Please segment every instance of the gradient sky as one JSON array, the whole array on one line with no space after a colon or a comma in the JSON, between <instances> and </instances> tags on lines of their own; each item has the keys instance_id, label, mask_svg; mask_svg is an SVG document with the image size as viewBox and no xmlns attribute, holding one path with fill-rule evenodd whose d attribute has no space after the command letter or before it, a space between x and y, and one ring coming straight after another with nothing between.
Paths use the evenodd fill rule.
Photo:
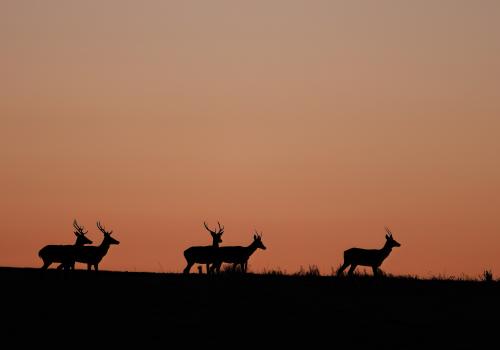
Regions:
<instances>
[{"instance_id":1,"label":"gradient sky","mask_svg":"<svg viewBox=\"0 0 500 350\"><path fill-rule=\"evenodd\" d=\"M183 249L212 243L202 221L214 226L218 220L226 226L223 245L250 244L254 228L262 232L267 251L257 251L250 261L251 271L280 268L291 273L315 263L325 275L342 263L342 251L351 247L381 248L387 224L402 245L384 263L381 269L394 274L477 276L486 268L500 275L500 2L496 1L195 1L11 1L0 2L0 184L0 266L42 266L37 253L44 244L73 243L72 222L76 217L97 244L102 238L94 223L99 219L123 244L112 247L99 267L110 270L180 272L184 267Z\"/></svg>"}]
</instances>

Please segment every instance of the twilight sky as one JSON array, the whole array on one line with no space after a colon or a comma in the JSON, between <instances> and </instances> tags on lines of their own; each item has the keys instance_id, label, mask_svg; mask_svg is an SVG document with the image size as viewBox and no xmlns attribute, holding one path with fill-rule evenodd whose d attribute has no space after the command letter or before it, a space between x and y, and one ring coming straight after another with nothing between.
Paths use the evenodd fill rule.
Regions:
<instances>
[{"instance_id":1,"label":"twilight sky","mask_svg":"<svg viewBox=\"0 0 500 350\"><path fill-rule=\"evenodd\" d=\"M212 228L218 220L226 226L223 245L249 245L254 228L262 232L268 250L255 252L249 266L252 271L279 268L291 273L315 263L325 275L342 263L342 251L351 247L380 248L383 244L386 224L403 247L394 250L381 269L394 274L477 276L486 268L500 274L500 1L248 1L4 1L0 2L0 185L0 266L42 266L37 253L44 244L73 243L72 222L75 217L90 231L88 236L98 244L102 238L94 223L99 219L123 244L112 247L99 267L112 270L179 272L185 267L184 248L212 243L202 224L205 219Z\"/></svg>"}]
</instances>

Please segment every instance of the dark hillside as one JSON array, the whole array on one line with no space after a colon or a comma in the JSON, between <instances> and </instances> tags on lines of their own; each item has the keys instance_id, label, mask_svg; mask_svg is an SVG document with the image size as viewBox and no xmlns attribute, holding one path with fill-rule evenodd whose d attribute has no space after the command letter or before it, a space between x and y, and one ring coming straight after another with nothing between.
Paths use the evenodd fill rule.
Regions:
<instances>
[{"instance_id":1,"label":"dark hillside","mask_svg":"<svg viewBox=\"0 0 500 350\"><path fill-rule=\"evenodd\" d=\"M268 348L272 343L283 346L309 345L313 348L345 348L346 343L356 348L371 346L375 349L476 348L495 342L500 319L500 284L472 281L422 280L399 278L386 278L376 279L361 277L353 279L330 277L258 275L227 275L219 276L113 272L88 273L80 270L68 275L54 269L42 274L36 269L0 268L2 302L2 342L16 342L19 348L25 343L66 347L70 344L128 345L160 348L190 348L201 344L235 349L254 345Z\"/></svg>"}]
</instances>

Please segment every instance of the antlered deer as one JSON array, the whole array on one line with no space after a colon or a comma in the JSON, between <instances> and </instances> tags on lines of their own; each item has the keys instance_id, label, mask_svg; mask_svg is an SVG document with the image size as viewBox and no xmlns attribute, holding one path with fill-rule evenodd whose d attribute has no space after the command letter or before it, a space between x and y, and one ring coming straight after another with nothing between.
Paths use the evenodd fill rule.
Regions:
<instances>
[{"instance_id":1,"label":"antlered deer","mask_svg":"<svg viewBox=\"0 0 500 350\"><path fill-rule=\"evenodd\" d=\"M393 239L391 231L386 227L387 234L386 235L386 242L382 249L372 249L352 248L344 251L344 263L337 272L338 277L341 275L347 266L352 265L351 266L347 274L352 275L355 269L359 265L372 267L374 276L377 276L379 267L391 252L393 247L401 247L400 243Z\"/></svg>"},{"instance_id":2,"label":"antlered deer","mask_svg":"<svg viewBox=\"0 0 500 350\"><path fill-rule=\"evenodd\" d=\"M106 255L109 249L110 245L118 245L120 242L110 236L113 231L106 231L104 227L103 228L98 220L97 226L104 236L102 243L98 246L87 246L77 247L75 257L75 262L85 263L87 264L87 268L90 272L92 266L94 266L95 271L98 271L98 266L103 257Z\"/></svg>"},{"instance_id":3,"label":"antlered deer","mask_svg":"<svg viewBox=\"0 0 500 350\"><path fill-rule=\"evenodd\" d=\"M218 221L218 230L211 230L204 221L204 226L210 233L212 237L212 246L194 246L189 248L184 251L184 256L187 262L187 265L183 272L188 275L190 270L195 263L202 264L206 264L207 273L208 275L210 269L209 264L214 262L214 255L213 250L218 249L219 245L222 241L221 237L224 232L224 226L221 226Z\"/></svg>"},{"instance_id":4,"label":"antlered deer","mask_svg":"<svg viewBox=\"0 0 500 350\"><path fill-rule=\"evenodd\" d=\"M212 265L210 270L220 272L220 268L223 263L233 263L235 268L240 265L242 271L244 274L247 270L248 259L257 249L261 249L265 250L266 248L262 242L262 235L257 232L255 232L252 243L247 246L231 246L219 247L215 252L215 261Z\"/></svg>"},{"instance_id":5,"label":"antlered deer","mask_svg":"<svg viewBox=\"0 0 500 350\"><path fill-rule=\"evenodd\" d=\"M48 245L44 247L39 251L38 255L42 259L44 264L41 269L44 270L48 268L51 264L56 262L61 263L58 267L58 269L64 268L69 269L74 268L74 262L75 248L78 247L83 246L86 244L92 244L92 241L84 235L88 232L84 231L84 227L79 225L75 219L73 223L73 226L75 230L74 233L77 237L74 245Z\"/></svg>"}]
</instances>

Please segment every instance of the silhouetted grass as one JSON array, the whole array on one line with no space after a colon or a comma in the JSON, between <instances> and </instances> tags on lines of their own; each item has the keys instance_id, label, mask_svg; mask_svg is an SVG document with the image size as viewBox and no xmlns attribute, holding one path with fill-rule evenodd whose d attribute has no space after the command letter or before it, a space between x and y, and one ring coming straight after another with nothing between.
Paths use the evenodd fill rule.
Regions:
<instances>
[{"instance_id":1,"label":"silhouetted grass","mask_svg":"<svg viewBox=\"0 0 500 350\"><path fill-rule=\"evenodd\" d=\"M492 282L493 280L493 274L491 270L485 270L483 271L482 280L485 282Z\"/></svg>"},{"instance_id":2,"label":"silhouetted grass","mask_svg":"<svg viewBox=\"0 0 500 350\"><path fill-rule=\"evenodd\" d=\"M303 268L305 267L301 266L299 271L293 274L296 276L312 276L316 277L321 276L319 268L315 265L309 265L307 270Z\"/></svg>"},{"instance_id":3,"label":"silhouetted grass","mask_svg":"<svg viewBox=\"0 0 500 350\"><path fill-rule=\"evenodd\" d=\"M263 275L280 276L287 275L287 274L286 270L281 270L280 268L277 268L273 269L264 269L262 273Z\"/></svg>"},{"instance_id":4,"label":"silhouetted grass","mask_svg":"<svg viewBox=\"0 0 500 350\"><path fill-rule=\"evenodd\" d=\"M240 265L236 266L235 264L224 264L221 266L220 273L223 274L240 274L242 273Z\"/></svg>"},{"instance_id":5,"label":"silhouetted grass","mask_svg":"<svg viewBox=\"0 0 500 350\"><path fill-rule=\"evenodd\" d=\"M494 280L492 270L486 270L477 278L465 274L453 275L438 274L433 276L423 277L416 275L394 275L385 271L380 269L379 274L376 278L381 279L386 279L430 281L439 281L443 282L450 281L468 281L472 282L479 281L485 281L490 282ZM265 269L260 273L252 272L249 266L247 274L257 274L273 276L288 276L303 277L307 276L318 277L323 276L320 271L317 265L312 264L307 267L301 266L298 271L290 273L279 268L269 269ZM365 269L358 269L353 272L352 277L345 273L341 276L337 276L337 272L341 265L336 268L332 267L329 275L323 275L336 278L355 279L370 279L374 278L372 271ZM236 267L232 264L224 264L221 268L220 275L241 275L242 273L240 267Z\"/></svg>"}]
</instances>

